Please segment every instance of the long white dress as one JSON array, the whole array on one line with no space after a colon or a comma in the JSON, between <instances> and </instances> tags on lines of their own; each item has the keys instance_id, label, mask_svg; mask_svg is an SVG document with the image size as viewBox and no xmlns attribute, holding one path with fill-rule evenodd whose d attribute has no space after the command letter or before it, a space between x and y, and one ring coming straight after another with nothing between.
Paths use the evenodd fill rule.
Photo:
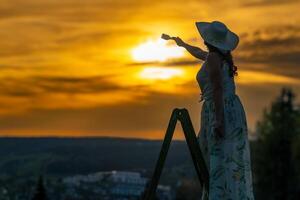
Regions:
<instances>
[{"instance_id":1,"label":"long white dress","mask_svg":"<svg viewBox=\"0 0 300 200\"><path fill-rule=\"evenodd\" d=\"M209 181L209 196L207 193L205 188L203 188L202 200L254 200L252 181L252 176L250 156L250 150L248 138L248 134L246 117L244 109L239 97L235 94L235 85L234 78L229 75L229 68L227 62L223 61L222 67L224 109L225 129L225 135L223 139L217 140L214 136L213 128L215 124L214 104L212 98L213 92L211 83L208 74L207 64L205 61L198 72L196 78L202 93L202 97L201 101L204 100L202 105L201 116L201 125L200 130L197 136L205 161L209 171L210 180Z\"/></svg>"}]
</instances>

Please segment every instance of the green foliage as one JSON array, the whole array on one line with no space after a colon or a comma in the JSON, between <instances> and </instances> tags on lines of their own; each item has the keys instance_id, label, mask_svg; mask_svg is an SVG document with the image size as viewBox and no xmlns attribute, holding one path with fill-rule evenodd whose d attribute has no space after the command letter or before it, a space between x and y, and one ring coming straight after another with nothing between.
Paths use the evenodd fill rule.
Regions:
<instances>
[{"instance_id":1,"label":"green foliage","mask_svg":"<svg viewBox=\"0 0 300 200\"><path fill-rule=\"evenodd\" d=\"M131 139L123 138L95 137L97 138L0 138L0 181L2 176L12 176L15 180L25 178L34 177L38 176L40 171L46 173L48 178L51 176L71 176L75 174L84 174L93 173L99 171L108 171L113 169L118 170L129 170L142 169L151 170L155 167L155 163L161 147L162 141L158 140ZM180 165L185 162L189 153L185 141L173 141L168 154L165 167L169 168Z\"/></svg>"},{"instance_id":2,"label":"green foliage","mask_svg":"<svg viewBox=\"0 0 300 200\"><path fill-rule=\"evenodd\" d=\"M297 164L297 159L299 160L300 153L299 142L299 112L294 104L294 100L295 96L291 90L286 88L283 88L279 97L273 102L269 111L265 109L264 111L262 120L257 123L257 132L258 138L254 145L253 151L254 187L255 185L254 191L258 200L265 199L275 200L280 199L290 200L297 199L297 193L299 190L299 172L296 168Z\"/></svg>"}]
</instances>

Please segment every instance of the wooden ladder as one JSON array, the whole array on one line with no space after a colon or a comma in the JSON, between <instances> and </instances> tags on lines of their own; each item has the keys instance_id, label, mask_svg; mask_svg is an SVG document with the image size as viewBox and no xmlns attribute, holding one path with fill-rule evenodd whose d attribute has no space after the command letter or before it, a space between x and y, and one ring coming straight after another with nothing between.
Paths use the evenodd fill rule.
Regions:
<instances>
[{"instance_id":1,"label":"wooden ladder","mask_svg":"<svg viewBox=\"0 0 300 200\"><path fill-rule=\"evenodd\" d=\"M189 150L191 154L194 166L196 170L201 186L206 188L208 191L209 181L209 174L198 142L195 133L188 111L184 107L183 109L175 108L172 113L166 133L164 139L158 160L157 160L155 169L151 179L148 183L143 194L142 200L154 200L154 195L155 197L156 190L161 174L170 145L175 128L178 120L182 123L181 124Z\"/></svg>"}]
</instances>

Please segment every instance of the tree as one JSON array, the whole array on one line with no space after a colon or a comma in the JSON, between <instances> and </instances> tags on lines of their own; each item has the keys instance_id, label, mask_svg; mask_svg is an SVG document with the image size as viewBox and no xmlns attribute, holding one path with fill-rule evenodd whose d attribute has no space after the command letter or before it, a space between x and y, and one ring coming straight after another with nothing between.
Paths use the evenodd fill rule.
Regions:
<instances>
[{"instance_id":1,"label":"tree","mask_svg":"<svg viewBox=\"0 0 300 200\"><path fill-rule=\"evenodd\" d=\"M43 177L42 175L41 175L38 180L35 193L32 199L33 200L47 200L46 191L44 186Z\"/></svg>"},{"instance_id":2,"label":"tree","mask_svg":"<svg viewBox=\"0 0 300 200\"><path fill-rule=\"evenodd\" d=\"M295 165L295 161L292 150L294 140L299 134L299 124L297 124L297 118L299 117L299 113L294 104L295 95L289 88L283 88L280 95L272 104L270 111L264 110L263 119L257 123L257 132L258 138L255 143L254 154L254 181L255 187L254 191L257 199L269 199L280 200L278 199L292 200L297 199L296 193L297 191L297 179Z\"/></svg>"}]
</instances>

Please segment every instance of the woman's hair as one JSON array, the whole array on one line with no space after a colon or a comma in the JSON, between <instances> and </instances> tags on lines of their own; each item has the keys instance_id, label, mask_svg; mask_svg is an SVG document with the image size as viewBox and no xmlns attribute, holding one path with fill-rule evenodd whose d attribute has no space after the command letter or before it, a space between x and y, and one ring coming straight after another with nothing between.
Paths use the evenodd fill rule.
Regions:
<instances>
[{"instance_id":1,"label":"woman's hair","mask_svg":"<svg viewBox=\"0 0 300 200\"><path fill-rule=\"evenodd\" d=\"M217 52L229 65L230 66L229 71L230 76L233 77L234 75L238 75L237 70L237 66L235 66L233 60L232 55L230 51L228 51L224 54L225 53L219 50L219 49L212 45L206 42L203 43L207 46L207 47L210 53L211 52Z\"/></svg>"}]
</instances>

